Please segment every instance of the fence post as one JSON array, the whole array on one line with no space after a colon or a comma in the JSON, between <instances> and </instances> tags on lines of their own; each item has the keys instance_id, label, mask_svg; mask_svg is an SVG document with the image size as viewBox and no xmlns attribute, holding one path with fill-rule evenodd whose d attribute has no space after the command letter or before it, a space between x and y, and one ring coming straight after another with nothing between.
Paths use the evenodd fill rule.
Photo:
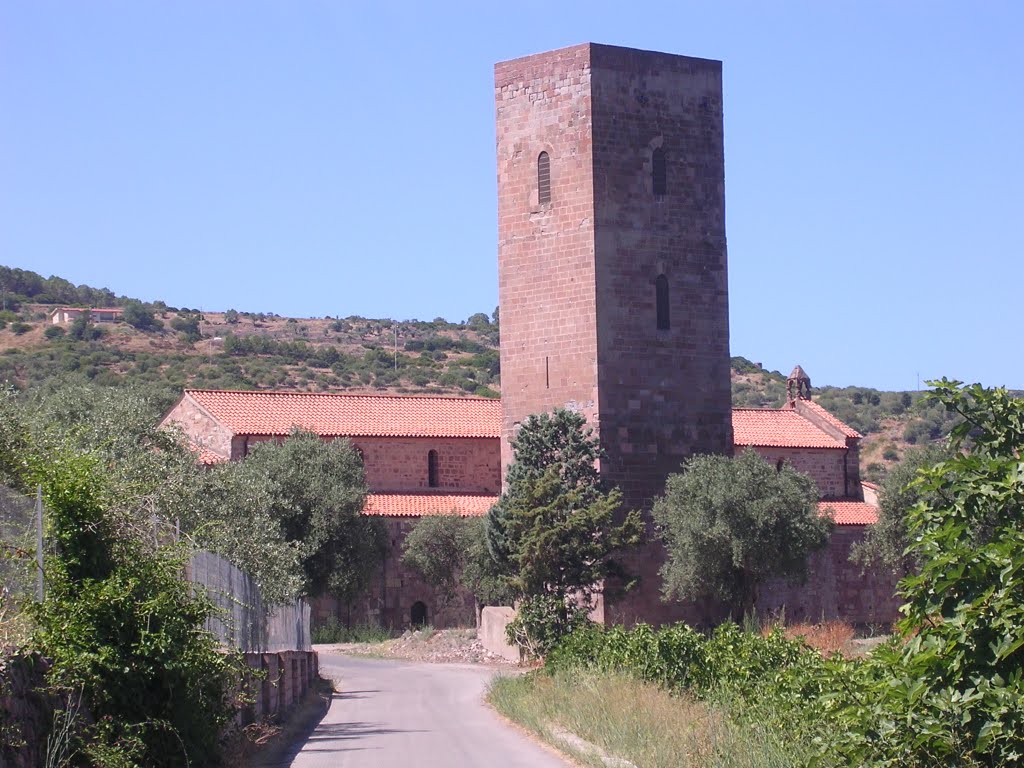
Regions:
<instances>
[{"instance_id":1,"label":"fence post","mask_svg":"<svg viewBox=\"0 0 1024 768\"><path fill-rule=\"evenodd\" d=\"M41 603L44 598L43 543L43 515L42 492L41 485L37 485L36 502L36 553L37 575L37 600Z\"/></svg>"}]
</instances>

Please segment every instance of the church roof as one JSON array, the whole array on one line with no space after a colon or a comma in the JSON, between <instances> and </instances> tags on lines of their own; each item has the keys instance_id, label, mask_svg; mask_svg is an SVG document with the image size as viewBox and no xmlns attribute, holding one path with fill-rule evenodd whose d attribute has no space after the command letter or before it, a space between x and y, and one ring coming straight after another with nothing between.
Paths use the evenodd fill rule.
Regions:
<instances>
[{"instance_id":1,"label":"church roof","mask_svg":"<svg viewBox=\"0 0 1024 768\"><path fill-rule=\"evenodd\" d=\"M481 517L499 500L497 495L490 495L427 493L371 493L367 497L363 513L368 515L392 517L413 517L456 514L462 517Z\"/></svg>"},{"instance_id":2,"label":"church roof","mask_svg":"<svg viewBox=\"0 0 1024 768\"><path fill-rule=\"evenodd\" d=\"M415 517L456 514L462 517L479 517L485 515L498 499L498 495L450 494L422 492L418 493L372 493L367 496L363 514L387 517ZM837 525L863 525L874 524L878 518L878 507L856 499L820 500L817 505L820 513L830 510Z\"/></svg>"},{"instance_id":3,"label":"church roof","mask_svg":"<svg viewBox=\"0 0 1024 768\"><path fill-rule=\"evenodd\" d=\"M443 397L217 390L186 390L185 394L205 410L226 429L237 435L287 435L295 426L324 436L483 438L499 438L501 433L501 403L496 399L465 397Z\"/></svg>"},{"instance_id":4,"label":"church roof","mask_svg":"<svg viewBox=\"0 0 1024 768\"><path fill-rule=\"evenodd\" d=\"M819 500L818 505L819 511L823 513L831 509L836 525L868 525L876 523L878 519L878 507L865 501L842 499L835 500Z\"/></svg>"},{"instance_id":5,"label":"church roof","mask_svg":"<svg viewBox=\"0 0 1024 768\"><path fill-rule=\"evenodd\" d=\"M734 445L742 447L749 446L795 448L826 448L843 449L847 447L845 443L822 430L792 408L772 409L734 408L732 412L732 421L734 437Z\"/></svg>"},{"instance_id":6,"label":"church roof","mask_svg":"<svg viewBox=\"0 0 1024 768\"><path fill-rule=\"evenodd\" d=\"M800 400L800 407L808 409L817 415L825 421L842 432L847 438L861 438L862 435L812 400Z\"/></svg>"}]
</instances>

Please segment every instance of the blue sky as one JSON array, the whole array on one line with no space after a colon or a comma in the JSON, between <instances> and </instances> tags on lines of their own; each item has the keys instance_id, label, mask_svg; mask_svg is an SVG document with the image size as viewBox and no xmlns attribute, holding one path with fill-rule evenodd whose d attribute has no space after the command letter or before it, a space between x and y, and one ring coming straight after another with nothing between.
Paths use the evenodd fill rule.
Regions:
<instances>
[{"instance_id":1,"label":"blue sky","mask_svg":"<svg viewBox=\"0 0 1024 768\"><path fill-rule=\"evenodd\" d=\"M800 362L816 383L912 390L919 380L941 376L1024 389L1021 295L1024 282L1024 86L1023 5L1009 2L540 3L146 2L0 2L0 263L173 305L287 314L462 320L497 303L493 63L587 40L723 60L732 352L785 372Z\"/></svg>"}]
</instances>

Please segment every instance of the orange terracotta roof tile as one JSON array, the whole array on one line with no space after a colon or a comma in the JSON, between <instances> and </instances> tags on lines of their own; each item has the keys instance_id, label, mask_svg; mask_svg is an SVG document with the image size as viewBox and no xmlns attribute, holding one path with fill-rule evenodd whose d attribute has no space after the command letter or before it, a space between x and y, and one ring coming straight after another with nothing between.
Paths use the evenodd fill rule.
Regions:
<instances>
[{"instance_id":1,"label":"orange terracotta roof tile","mask_svg":"<svg viewBox=\"0 0 1024 768\"><path fill-rule=\"evenodd\" d=\"M801 400L802 405L812 410L827 422L841 431L847 438L862 438L862 435L851 427L843 422L828 411L813 401L809 400Z\"/></svg>"},{"instance_id":2,"label":"orange terracotta roof tile","mask_svg":"<svg viewBox=\"0 0 1024 768\"><path fill-rule=\"evenodd\" d=\"M457 514L463 517L477 517L485 515L498 499L496 495L451 494L433 493L371 493L367 497L362 514L392 517L415 517L433 515Z\"/></svg>"},{"instance_id":3,"label":"orange terracotta roof tile","mask_svg":"<svg viewBox=\"0 0 1024 768\"><path fill-rule=\"evenodd\" d=\"M796 448L846 448L845 443L831 436L791 409L763 409L737 408L732 410L732 421L735 446L781 447Z\"/></svg>"},{"instance_id":4,"label":"orange terracotta roof tile","mask_svg":"<svg viewBox=\"0 0 1024 768\"><path fill-rule=\"evenodd\" d=\"M200 463L204 465L211 465L228 462L228 459L206 448L201 448L198 453Z\"/></svg>"},{"instance_id":5,"label":"orange terracotta roof tile","mask_svg":"<svg viewBox=\"0 0 1024 768\"><path fill-rule=\"evenodd\" d=\"M246 391L186 390L186 396L190 397L226 428L238 435L286 435L296 426L323 436L454 437L463 438L499 438L501 433L501 405L499 400L473 397L445 397Z\"/></svg>"},{"instance_id":6,"label":"orange terracotta roof tile","mask_svg":"<svg viewBox=\"0 0 1024 768\"><path fill-rule=\"evenodd\" d=\"M206 466L227 462L228 458L221 455L215 452L210 449L190 440L188 444L189 449L197 456L198 463Z\"/></svg>"},{"instance_id":7,"label":"orange terracotta roof tile","mask_svg":"<svg viewBox=\"0 0 1024 768\"><path fill-rule=\"evenodd\" d=\"M877 523L879 508L865 501L842 499L836 500L819 500L818 505L819 512L823 513L831 509L836 525L868 525Z\"/></svg>"}]
</instances>

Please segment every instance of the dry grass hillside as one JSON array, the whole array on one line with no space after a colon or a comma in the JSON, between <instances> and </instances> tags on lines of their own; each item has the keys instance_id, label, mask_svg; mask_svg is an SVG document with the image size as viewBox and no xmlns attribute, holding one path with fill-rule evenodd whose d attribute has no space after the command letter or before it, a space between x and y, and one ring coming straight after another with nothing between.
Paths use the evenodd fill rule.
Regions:
<instances>
[{"instance_id":1,"label":"dry grass hillside","mask_svg":"<svg viewBox=\"0 0 1024 768\"><path fill-rule=\"evenodd\" d=\"M480 313L463 322L346 318L287 318L268 313L208 312L138 304L148 313L129 322L52 326L47 318L54 305L24 302L16 310L0 314L0 379L24 389L41 387L68 374L111 385L130 383L147 388L161 406L169 405L184 387L318 391L350 391L419 394L472 394L493 398L500 394L497 318ZM877 480L915 444L942 439L952 425L946 414L922 402L919 392L880 392L869 387L815 388L815 400L865 435L861 465L865 478ZM742 357L735 357L732 376L734 405L745 407L779 407L785 400L785 376L779 371L766 371Z\"/></svg>"}]
</instances>

